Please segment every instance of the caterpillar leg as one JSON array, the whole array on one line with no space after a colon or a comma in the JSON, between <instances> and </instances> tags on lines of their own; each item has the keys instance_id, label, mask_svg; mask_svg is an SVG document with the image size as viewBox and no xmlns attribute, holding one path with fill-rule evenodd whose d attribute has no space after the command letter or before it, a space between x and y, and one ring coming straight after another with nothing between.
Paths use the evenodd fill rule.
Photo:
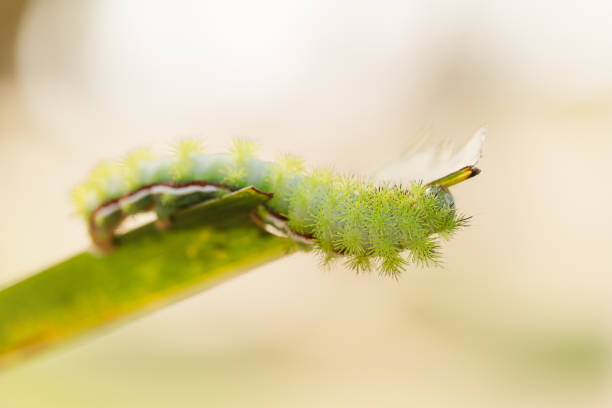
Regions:
<instances>
[{"instance_id":1,"label":"caterpillar leg","mask_svg":"<svg viewBox=\"0 0 612 408\"><path fill-rule=\"evenodd\" d=\"M164 230L168 229L173 225L174 221L174 217L170 215L165 216L161 216L161 218L158 214L158 217L155 223L156 228L160 230Z\"/></svg>"},{"instance_id":2,"label":"caterpillar leg","mask_svg":"<svg viewBox=\"0 0 612 408\"><path fill-rule=\"evenodd\" d=\"M109 252L115 247L114 237L114 233L123 220L124 216L122 212L118 207L112 208L108 211L95 214L91 217L89 224L89 233L93 243L97 249L104 253Z\"/></svg>"},{"instance_id":3,"label":"caterpillar leg","mask_svg":"<svg viewBox=\"0 0 612 408\"><path fill-rule=\"evenodd\" d=\"M263 206L260 205L251 211L250 215L253 222L263 230L271 234L284 238L288 238L297 243L307 245L311 245L315 242L313 238L296 232L289 228L287 224L287 219L268 210Z\"/></svg>"}]
</instances>

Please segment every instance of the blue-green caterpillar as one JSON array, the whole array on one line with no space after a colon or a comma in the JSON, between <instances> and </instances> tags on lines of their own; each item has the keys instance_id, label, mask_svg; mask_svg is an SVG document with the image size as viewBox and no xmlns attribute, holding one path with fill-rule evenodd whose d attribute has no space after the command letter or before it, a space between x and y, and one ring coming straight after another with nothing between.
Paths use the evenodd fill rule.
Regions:
<instances>
[{"instance_id":1,"label":"blue-green caterpillar","mask_svg":"<svg viewBox=\"0 0 612 408\"><path fill-rule=\"evenodd\" d=\"M344 256L349 266L358 271L368 270L375 264L382 274L396 275L409 263L428 265L439 260L439 238L447 239L470 219L458 214L448 187L480 173L474 166L468 166L430 183L414 182L407 186L378 183L352 176L341 176L326 170L307 171L301 159L288 155L274 162L255 159L255 145L249 142L236 141L228 153L205 155L202 143L197 140L183 140L176 145L172 156L160 157L145 149L132 152L120 162L99 164L92 172L87 180L73 191L73 199L78 213L86 219L93 243L100 249L108 251L113 248L115 231L127 216L147 211L156 211L158 227L168 227L177 211L249 186L269 194L271 198L252 214L253 221L268 231L316 246L327 259Z\"/></svg>"}]
</instances>

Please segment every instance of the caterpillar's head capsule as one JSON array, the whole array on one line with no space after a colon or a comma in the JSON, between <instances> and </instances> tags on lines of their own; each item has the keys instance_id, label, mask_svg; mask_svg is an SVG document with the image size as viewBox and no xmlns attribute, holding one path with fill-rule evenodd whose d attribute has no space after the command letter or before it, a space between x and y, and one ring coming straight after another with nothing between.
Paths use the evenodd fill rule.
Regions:
<instances>
[{"instance_id":1,"label":"caterpillar's head capsule","mask_svg":"<svg viewBox=\"0 0 612 408\"><path fill-rule=\"evenodd\" d=\"M480 170L472 165L470 165L439 179L433 181L426 185L426 194L432 194L437 197L441 205L448 206L452 209L455 209L455 205L453 197L448 188L454 185L466 180L479 174Z\"/></svg>"},{"instance_id":2,"label":"caterpillar's head capsule","mask_svg":"<svg viewBox=\"0 0 612 408\"><path fill-rule=\"evenodd\" d=\"M439 201L441 206L447 206L451 208L451 209L455 209L455 204L454 199L448 188L444 186L438 185L433 185L428 187L425 191L426 194L431 194L435 196Z\"/></svg>"}]
</instances>

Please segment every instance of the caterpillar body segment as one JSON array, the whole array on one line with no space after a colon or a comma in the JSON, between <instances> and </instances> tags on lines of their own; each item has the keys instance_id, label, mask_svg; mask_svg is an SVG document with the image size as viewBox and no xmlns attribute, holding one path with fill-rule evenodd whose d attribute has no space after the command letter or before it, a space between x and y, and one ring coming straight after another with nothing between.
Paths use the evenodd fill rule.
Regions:
<instances>
[{"instance_id":1,"label":"caterpillar body segment","mask_svg":"<svg viewBox=\"0 0 612 408\"><path fill-rule=\"evenodd\" d=\"M159 228L170 227L175 212L249 186L270 194L271 199L253 211L251 219L270 233L287 237L302 244L314 246L328 259L343 257L354 270L367 270L374 266L383 274L396 275L409 263L424 265L435 264L439 258L439 238L447 239L469 220L457 213L454 201L448 187L475 175L479 171L471 165L426 185L417 181L404 186L376 182L351 176L341 176L325 170L306 171L302 161L293 156L285 156L275 162L262 161L254 157L254 144L242 141L235 142L229 153L205 154L198 140L185 140L176 145L173 156L157 157L147 150L132 152L122 162L102 164L95 168L85 182L74 190L73 196L77 212L87 220L89 232L94 245L105 252L114 249L115 232L126 217L146 211L155 211Z\"/></svg>"}]
</instances>

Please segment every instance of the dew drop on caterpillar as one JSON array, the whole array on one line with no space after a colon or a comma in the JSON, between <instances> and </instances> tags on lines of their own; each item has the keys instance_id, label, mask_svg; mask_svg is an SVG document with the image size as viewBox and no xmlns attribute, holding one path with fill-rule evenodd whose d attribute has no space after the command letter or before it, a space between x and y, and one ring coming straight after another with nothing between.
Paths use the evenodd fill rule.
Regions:
<instances>
[{"instance_id":1,"label":"dew drop on caterpillar","mask_svg":"<svg viewBox=\"0 0 612 408\"><path fill-rule=\"evenodd\" d=\"M145 149L132 152L121 161L102 163L92 170L87 180L73 191L73 199L77 212L86 219L93 244L102 251L113 250L116 232L126 218L140 213L154 211L158 228L166 228L172 224L172 217L178 211L249 186L269 194L271 199L258 207L250 216L265 231L316 247L328 260L342 256L350 267L358 271L376 268L383 274L395 276L408 264L429 265L439 261L439 239L447 239L470 219L458 213L448 187L480 173L473 162L427 184L417 181L402 185L338 175L326 170L307 171L301 159L288 155L272 163L256 159L254 143L236 140L228 153L206 154L199 140L183 140L176 145L171 156L157 156Z\"/></svg>"}]
</instances>

